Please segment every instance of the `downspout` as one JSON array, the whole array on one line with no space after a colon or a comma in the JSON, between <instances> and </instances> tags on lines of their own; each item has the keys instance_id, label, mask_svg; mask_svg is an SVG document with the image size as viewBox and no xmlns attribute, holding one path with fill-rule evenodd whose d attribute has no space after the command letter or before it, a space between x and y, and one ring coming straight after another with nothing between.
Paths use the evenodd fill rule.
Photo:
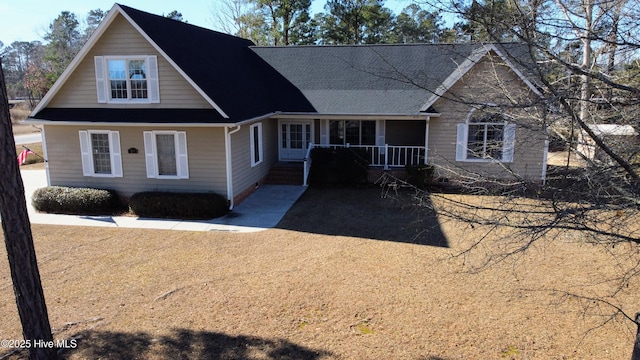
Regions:
<instances>
[{"instance_id":1,"label":"downspout","mask_svg":"<svg viewBox=\"0 0 640 360\"><path fill-rule=\"evenodd\" d=\"M541 175L542 185L546 185L547 169L548 163L549 141L550 133L550 129L548 125L547 127L547 122L548 108L545 106L542 111L544 131L545 135L544 140L543 152L542 167Z\"/></svg>"},{"instance_id":2,"label":"downspout","mask_svg":"<svg viewBox=\"0 0 640 360\"><path fill-rule=\"evenodd\" d=\"M542 181L542 185L546 185L547 167L548 156L549 146L549 130L547 127L544 142L543 156L542 171L541 177Z\"/></svg>"},{"instance_id":3,"label":"downspout","mask_svg":"<svg viewBox=\"0 0 640 360\"><path fill-rule=\"evenodd\" d=\"M231 140L231 135L237 132L242 128L239 124L234 130L230 131L230 127L225 127L225 145L226 167L227 196L229 200L229 210L233 210L234 206L233 182L232 165Z\"/></svg>"},{"instance_id":4,"label":"downspout","mask_svg":"<svg viewBox=\"0 0 640 360\"><path fill-rule=\"evenodd\" d=\"M51 186L50 170L48 160L48 154L47 147L45 130L45 126L43 126L40 132L41 134L41 139L43 151L43 155L45 163L45 171L47 183L47 186Z\"/></svg>"}]
</instances>

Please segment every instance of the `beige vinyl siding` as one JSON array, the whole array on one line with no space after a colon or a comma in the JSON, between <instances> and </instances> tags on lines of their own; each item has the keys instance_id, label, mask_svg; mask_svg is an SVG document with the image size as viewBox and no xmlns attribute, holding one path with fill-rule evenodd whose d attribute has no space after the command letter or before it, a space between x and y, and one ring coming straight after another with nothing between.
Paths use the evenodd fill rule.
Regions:
<instances>
[{"instance_id":1,"label":"beige vinyl siding","mask_svg":"<svg viewBox=\"0 0 640 360\"><path fill-rule=\"evenodd\" d=\"M436 165L438 176L454 178L468 171L489 177L506 179L514 177L509 173L512 171L519 176L535 181L541 179L543 163L545 134L542 124L536 122L535 109L522 110L510 113L517 118L515 134L515 146L513 163L455 161L456 155L457 124L464 123L472 107L468 103L490 103L501 104L508 103L507 95L512 101L524 103L536 96L517 75L505 66L497 65L489 61L484 61L478 64L457 83L439 100L433 106L442 116L430 119L429 130L429 162Z\"/></svg>"},{"instance_id":2,"label":"beige vinyl siding","mask_svg":"<svg viewBox=\"0 0 640 360\"><path fill-rule=\"evenodd\" d=\"M182 127L157 129L149 127L60 126L48 125L43 127L46 135L51 185L79 187L88 187L112 189L124 196L129 196L136 192L149 191L215 192L226 197L226 184L224 128L186 128ZM186 131L189 171L189 179L148 179L146 173L143 131L166 130ZM122 157L123 178L107 178L83 176L79 137L79 130L104 130L119 131ZM137 149L137 153L133 154L127 151L131 148Z\"/></svg>"},{"instance_id":3,"label":"beige vinyl siding","mask_svg":"<svg viewBox=\"0 0 640 360\"><path fill-rule=\"evenodd\" d=\"M261 180L266 177L272 165L278 161L277 126L277 119L266 119L254 123L242 125L241 130L231 135L233 182L234 196L238 195L251 187L253 187ZM251 152L250 131L251 125L262 122L263 148L263 161L254 167L251 166Z\"/></svg>"},{"instance_id":4,"label":"beige vinyl siding","mask_svg":"<svg viewBox=\"0 0 640 360\"><path fill-rule=\"evenodd\" d=\"M127 21L119 14L114 20L109 29L95 44L48 105L53 108L90 108L94 107L125 108L208 108L212 107L176 69ZM97 96L94 56L126 56L128 55L134 56L145 55L157 55L158 64L160 103L156 104L110 104L98 103Z\"/></svg>"}]
</instances>

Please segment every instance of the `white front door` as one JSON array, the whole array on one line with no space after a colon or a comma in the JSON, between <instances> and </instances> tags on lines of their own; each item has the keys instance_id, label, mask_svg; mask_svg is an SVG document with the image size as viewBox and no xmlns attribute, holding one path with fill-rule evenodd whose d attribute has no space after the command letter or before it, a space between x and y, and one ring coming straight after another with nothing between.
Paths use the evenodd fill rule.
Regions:
<instances>
[{"instance_id":1,"label":"white front door","mask_svg":"<svg viewBox=\"0 0 640 360\"><path fill-rule=\"evenodd\" d=\"M312 121L281 121L279 124L279 155L280 161L300 161L304 160L308 147L312 140Z\"/></svg>"}]
</instances>

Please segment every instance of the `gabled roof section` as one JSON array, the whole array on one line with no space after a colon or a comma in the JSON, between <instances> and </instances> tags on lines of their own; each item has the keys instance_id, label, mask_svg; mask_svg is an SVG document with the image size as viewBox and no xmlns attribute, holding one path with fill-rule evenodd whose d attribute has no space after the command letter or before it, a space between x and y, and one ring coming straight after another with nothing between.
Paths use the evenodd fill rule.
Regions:
<instances>
[{"instance_id":1,"label":"gabled roof section","mask_svg":"<svg viewBox=\"0 0 640 360\"><path fill-rule=\"evenodd\" d=\"M453 47L427 44L397 44L392 45L354 45L275 47L252 47L255 52L302 91L319 113L330 114L418 114L421 107L430 94L429 89L434 89L443 82L454 67L456 62L463 62L469 52L468 45L458 45Z\"/></svg>"},{"instance_id":2,"label":"gabled roof section","mask_svg":"<svg viewBox=\"0 0 640 360\"><path fill-rule=\"evenodd\" d=\"M481 60L490 53L496 54L535 94L541 97L543 95L536 86L529 79L524 73L523 64L514 63L515 57L526 63L526 55L522 54L523 45L512 43L510 44L482 44L476 45L476 47L463 62L458 65L450 74L432 93L429 97L426 103L422 106L421 111L426 111L445 93L454 85Z\"/></svg>"},{"instance_id":3,"label":"gabled roof section","mask_svg":"<svg viewBox=\"0 0 640 360\"><path fill-rule=\"evenodd\" d=\"M221 33L141 11L122 5L118 5L127 15L168 57L232 119L242 120L277 111L288 112L316 112L298 89L253 53L249 48L254 43L249 40Z\"/></svg>"},{"instance_id":4,"label":"gabled roof section","mask_svg":"<svg viewBox=\"0 0 640 360\"><path fill-rule=\"evenodd\" d=\"M33 113L37 119L38 114L48 103L107 29L117 15L121 15L131 23L150 43L220 114L211 121L233 123L275 112L316 112L298 89L252 52L249 47L253 45L251 41L138 10L124 5L115 4L98 28Z\"/></svg>"},{"instance_id":5,"label":"gabled roof section","mask_svg":"<svg viewBox=\"0 0 640 360\"><path fill-rule=\"evenodd\" d=\"M320 113L329 114L390 114L409 115L435 112L431 105L492 49L498 51L494 45L474 44L395 44L373 45L309 46L281 47L252 47L256 53L298 87ZM525 82L529 83L517 69L508 63Z\"/></svg>"}]
</instances>

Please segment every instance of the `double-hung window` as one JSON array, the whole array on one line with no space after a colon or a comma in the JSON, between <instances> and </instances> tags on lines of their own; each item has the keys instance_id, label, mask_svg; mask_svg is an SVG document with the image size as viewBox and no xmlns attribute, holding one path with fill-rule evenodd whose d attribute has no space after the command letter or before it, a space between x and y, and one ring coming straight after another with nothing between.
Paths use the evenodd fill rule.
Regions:
<instances>
[{"instance_id":1,"label":"double-hung window","mask_svg":"<svg viewBox=\"0 0 640 360\"><path fill-rule=\"evenodd\" d=\"M180 131L144 131L144 139L146 166L147 178L169 179L185 179L189 178L186 132Z\"/></svg>"},{"instance_id":2,"label":"double-hung window","mask_svg":"<svg viewBox=\"0 0 640 360\"><path fill-rule=\"evenodd\" d=\"M158 73L157 60L156 56L99 56L95 57L95 66L98 103L123 103L127 102L150 103L159 103Z\"/></svg>"},{"instance_id":3,"label":"double-hung window","mask_svg":"<svg viewBox=\"0 0 640 360\"><path fill-rule=\"evenodd\" d=\"M251 125L250 130L250 137L251 159L251 167L255 166L259 164L263 161L263 150L262 127L262 123L259 123Z\"/></svg>"},{"instance_id":4,"label":"double-hung window","mask_svg":"<svg viewBox=\"0 0 640 360\"><path fill-rule=\"evenodd\" d=\"M84 130L79 132L82 166L84 176L99 177L123 177L121 156L119 132L115 131L101 130Z\"/></svg>"},{"instance_id":5,"label":"double-hung window","mask_svg":"<svg viewBox=\"0 0 640 360\"><path fill-rule=\"evenodd\" d=\"M145 60L139 59L107 59L107 65L109 80L110 97L112 100L119 99L148 99L147 82L147 68Z\"/></svg>"},{"instance_id":6,"label":"double-hung window","mask_svg":"<svg viewBox=\"0 0 640 360\"><path fill-rule=\"evenodd\" d=\"M465 124L458 124L457 129L456 161L493 161L512 162L514 150L515 124L508 123L502 114L482 111L472 111Z\"/></svg>"}]
</instances>

